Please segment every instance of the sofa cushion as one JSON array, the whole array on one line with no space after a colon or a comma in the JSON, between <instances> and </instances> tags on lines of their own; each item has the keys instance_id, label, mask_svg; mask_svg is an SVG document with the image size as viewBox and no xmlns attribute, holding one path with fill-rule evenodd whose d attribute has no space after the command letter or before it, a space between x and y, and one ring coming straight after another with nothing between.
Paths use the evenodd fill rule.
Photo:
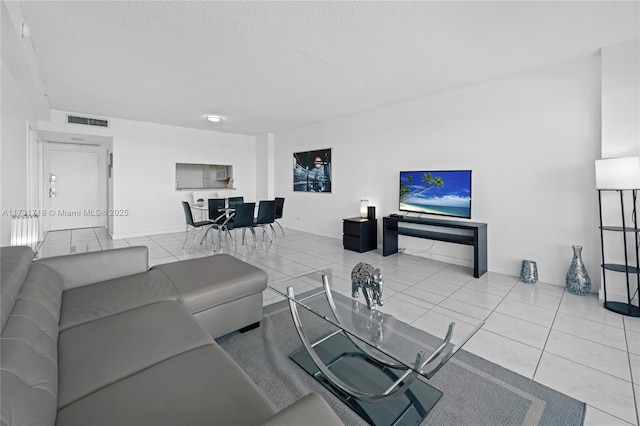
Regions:
<instances>
[{"instance_id":1,"label":"sofa cushion","mask_svg":"<svg viewBox=\"0 0 640 426\"><path fill-rule=\"evenodd\" d=\"M148 270L148 248L144 246L136 246L108 250L50 257L39 259L34 263L42 263L48 265L60 275L64 283L64 288L68 289L144 272Z\"/></svg>"},{"instance_id":2,"label":"sofa cushion","mask_svg":"<svg viewBox=\"0 0 640 426\"><path fill-rule=\"evenodd\" d=\"M148 271L145 272L67 290L62 294L62 307L60 321L60 331L91 321L146 305L168 300L179 300L179 295L173 285L161 271Z\"/></svg>"},{"instance_id":3,"label":"sofa cushion","mask_svg":"<svg viewBox=\"0 0 640 426\"><path fill-rule=\"evenodd\" d=\"M168 301L145 306L93 321L68 329L60 333L58 346L59 358L59 387L58 408L62 408L110 384L139 372L169 358L198 347L214 343L208 334L178 302Z\"/></svg>"},{"instance_id":4,"label":"sofa cushion","mask_svg":"<svg viewBox=\"0 0 640 426\"><path fill-rule=\"evenodd\" d=\"M55 361L57 360L58 323L61 303L62 283L60 277L47 266L33 264L26 278L23 285L2 335L2 339L20 339L26 342L39 353Z\"/></svg>"},{"instance_id":5,"label":"sofa cushion","mask_svg":"<svg viewBox=\"0 0 640 426\"><path fill-rule=\"evenodd\" d=\"M1 397L2 402L1 406L0 425L53 425L56 419L57 397L57 366L54 360L40 355L27 343L20 340L3 338L0 353L2 360L2 368L0 380L2 384Z\"/></svg>"},{"instance_id":6,"label":"sofa cushion","mask_svg":"<svg viewBox=\"0 0 640 426\"><path fill-rule=\"evenodd\" d=\"M267 288L268 277L266 272L259 268L226 254L220 254L212 256L192 259L154 266L150 270L158 270L163 272L173 283L187 309L194 314L253 294L262 292Z\"/></svg>"},{"instance_id":7,"label":"sofa cushion","mask_svg":"<svg viewBox=\"0 0 640 426\"><path fill-rule=\"evenodd\" d=\"M14 304L34 258L34 252L30 247L17 246L15 247L2 247L0 250L0 270L1 274L0 285L0 330L4 329L6 321L13 308Z\"/></svg>"},{"instance_id":8,"label":"sofa cushion","mask_svg":"<svg viewBox=\"0 0 640 426\"><path fill-rule=\"evenodd\" d=\"M138 426L151 425L258 425L278 411L257 386L217 343L189 351L157 364L147 369L101 389L58 411L57 426L112 425L134 425Z\"/></svg>"},{"instance_id":9,"label":"sofa cushion","mask_svg":"<svg viewBox=\"0 0 640 426\"><path fill-rule=\"evenodd\" d=\"M26 277L2 332L2 337L0 357L2 361L0 401L2 400L1 423L9 425L15 424L28 425L53 424L56 416L58 383L57 345L58 337L58 322L62 288L62 281L56 273L45 265L33 265ZM10 274L10 267L3 262L3 268Z\"/></svg>"}]
</instances>

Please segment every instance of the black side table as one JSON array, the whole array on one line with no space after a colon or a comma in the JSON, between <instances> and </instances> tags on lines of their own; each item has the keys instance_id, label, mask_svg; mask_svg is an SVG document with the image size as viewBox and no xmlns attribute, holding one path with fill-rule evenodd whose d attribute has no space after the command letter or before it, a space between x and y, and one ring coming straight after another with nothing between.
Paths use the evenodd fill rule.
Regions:
<instances>
[{"instance_id":1,"label":"black side table","mask_svg":"<svg viewBox=\"0 0 640 426\"><path fill-rule=\"evenodd\" d=\"M343 219L343 245L345 249L356 251L360 253L377 249L377 219L370 219L358 217Z\"/></svg>"}]
</instances>

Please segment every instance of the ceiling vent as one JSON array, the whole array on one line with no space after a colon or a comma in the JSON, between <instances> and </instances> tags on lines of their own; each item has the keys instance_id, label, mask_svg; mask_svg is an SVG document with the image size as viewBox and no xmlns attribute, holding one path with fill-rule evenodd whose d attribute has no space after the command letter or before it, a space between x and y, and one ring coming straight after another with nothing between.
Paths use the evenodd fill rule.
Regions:
<instances>
[{"instance_id":1,"label":"ceiling vent","mask_svg":"<svg viewBox=\"0 0 640 426\"><path fill-rule=\"evenodd\" d=\"M84 125L102 127L109 127L109 121L105 119L77 116L71 115L67 115L67 123Z\"/></svg>"}]
</instances>

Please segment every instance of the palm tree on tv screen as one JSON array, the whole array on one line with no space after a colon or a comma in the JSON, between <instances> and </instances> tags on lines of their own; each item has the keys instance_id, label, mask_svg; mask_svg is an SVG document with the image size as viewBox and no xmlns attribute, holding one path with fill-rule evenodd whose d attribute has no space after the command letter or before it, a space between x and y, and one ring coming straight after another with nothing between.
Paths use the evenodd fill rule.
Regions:
<instances>
[{"instance_id":1,"label":"palm tree on tv screen","mask_svg":"<svg viewBox=\"0 0 640 426\"><path fill-rule=\"evenodd\" d=\"M411 175L407 175L405 179L406 183L401 181L400 194L400 201L403 202L415 196L423 194L433 188L444 186L444 181L442 177L438 176L434 176L430 173L424 173L421 179L422 186L418 187L412 187L413 179Z\"/></svg>"}]
</instances>

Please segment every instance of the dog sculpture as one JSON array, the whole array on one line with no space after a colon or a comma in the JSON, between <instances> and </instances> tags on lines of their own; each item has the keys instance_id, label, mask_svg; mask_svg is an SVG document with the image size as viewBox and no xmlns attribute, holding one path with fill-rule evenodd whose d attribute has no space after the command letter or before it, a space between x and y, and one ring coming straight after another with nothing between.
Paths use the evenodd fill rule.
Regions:
<instances>
[{"instance_id":1,"label":"dog sculpture","mask_svg":"<svg viewBox=\"0 0 640 426\"><path fill-rule=\"evenodd\" d=\"M370 310L374 310L376 305L382 306L383 279L380 271L381 270L361 261L353 269L351 274L352 288L352 297L357 298L359 295L359 290L361 287L365 298L367 306Z\"/></svg>"}]
</instances>

